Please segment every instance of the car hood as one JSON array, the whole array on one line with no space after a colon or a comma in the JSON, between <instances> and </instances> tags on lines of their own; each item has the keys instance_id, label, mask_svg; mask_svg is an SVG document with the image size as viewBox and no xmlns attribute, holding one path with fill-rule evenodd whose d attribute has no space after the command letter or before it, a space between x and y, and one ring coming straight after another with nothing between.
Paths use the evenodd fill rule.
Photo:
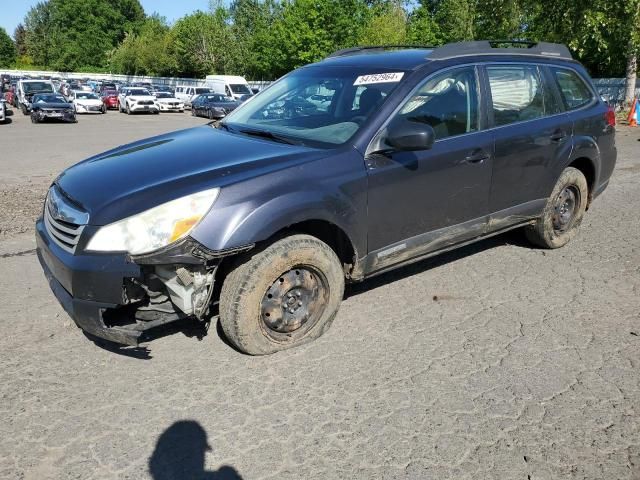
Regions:
<instances>
[{"instance_id":1,"label":"car hood","mask_svg":"<svg viewBox=\"0 0 640 480\"><path fill-rule=\"evenodd\" d=\"M148 100L155 101L155 98L152 96L147 96L145 95L141 96L137 96L131 95L125 98L136 101L143 100Z\"/></svg>"},{"instance_id":2,"label":"car hood","mask_svg":"<svg viewBox=\"0 0 640 480\"><path fill-rule=\"evenodd\" d=\"M32 105L33 109L37 109L39 108L46 109L65 109L72 108L72 105L69 103L55 103L44 102L40 103L36 103Z\"/></svg>"},{"instance_id":3,"label":"car hood","mask_svg":"<svg viewBox=\"0 0 640 480\"><path fill-rule=\"evenodd\" d=\"M82 105L89 105L98 106L102 105L102 101L98 99L77 99L76 98L75 103Z\"/></svg>"},{"instance_id":4,"label":"car hood","mask_svg":"<svg viewBox=\"0 0 640 480\"><path fill-rule=\"evenodd\" d=\"M119 147L81 162L64 171L55 181L68 197L89 213L91 225L104 225L148 209L165 202L209 188L220 187L320 158L326 154L326 150L283 144L215 129L209 126L204 126L162 135Z\"/></svg>"}]
</instances>

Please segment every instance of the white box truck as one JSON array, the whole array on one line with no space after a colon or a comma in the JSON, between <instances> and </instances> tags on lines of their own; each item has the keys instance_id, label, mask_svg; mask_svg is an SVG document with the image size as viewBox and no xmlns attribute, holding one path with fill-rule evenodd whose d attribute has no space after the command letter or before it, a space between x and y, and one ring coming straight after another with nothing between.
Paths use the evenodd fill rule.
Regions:
<instances>
[{"instance_id":1,"label":"white box truck","mask_svg":"<svg viewBox=\"0 0 640 480\"><path fill-rule=\"evenodd\" d=\"M210 88L214 92L224 94L237 100L239 100L246 95L254 95L246 79L242 76L222 75L208 75L205 79L206 86Z\"/></svg>"}]
</instances>

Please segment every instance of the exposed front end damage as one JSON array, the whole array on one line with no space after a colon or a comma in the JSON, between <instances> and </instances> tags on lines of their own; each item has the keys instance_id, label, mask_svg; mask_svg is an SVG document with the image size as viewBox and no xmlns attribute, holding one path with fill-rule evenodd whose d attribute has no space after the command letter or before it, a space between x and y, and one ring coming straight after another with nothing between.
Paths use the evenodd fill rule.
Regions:
<instances>
[{"instance_id":1,"label":"exposed front end damage","mask_svg":"<svg viewBox=\"0 0 640 480\"><path fill-rule=\"evenodd\" d=\"M57 243L53 241L40 220L37 227L38 256L53 292L63 307L79 327L91 335L125 345L136 345L145 340L149 331L156 327L186 318L193 318L207 323L214 314L217 302L213 296L216 290L216 272L224 258L252 248L252 245L231 251L213 252L189 237L178 243L154 253L138 257L123 254L93 255L78 252L74 254L59 248Z\"/></svg>"}]
</instances>

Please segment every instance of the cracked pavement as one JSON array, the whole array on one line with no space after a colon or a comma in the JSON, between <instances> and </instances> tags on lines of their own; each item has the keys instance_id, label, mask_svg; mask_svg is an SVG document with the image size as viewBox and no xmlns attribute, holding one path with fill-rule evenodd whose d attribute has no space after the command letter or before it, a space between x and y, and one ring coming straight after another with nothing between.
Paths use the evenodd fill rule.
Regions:
<instances>
[{"instance_id":1,"label":"cracked pavement","mask_svg":"<svg viewBox=\"0 0 640 480\"><path fill-rule=\"evenodd\" d=\"M110 146L157 133L207 122L187 115L125 116L110 111L106 116L82 117L78 125L30 125L26 116L14 115L12 124L0 126L0 213L0 292L0 479L165 479L174 478L313 479L640 479L640 130L618 127L619 162L609 187L592 205L575 240L561 250L545 251L529 246L517 230L352 286L331 329L321 339L300 348L265 357L242 356L221 339L214 325L200 342L190 326L137 348L115 348L92 342L79 331L54 299L35 257L32 224L49 181L63 168Z\"/></svg>"}]
</instances>

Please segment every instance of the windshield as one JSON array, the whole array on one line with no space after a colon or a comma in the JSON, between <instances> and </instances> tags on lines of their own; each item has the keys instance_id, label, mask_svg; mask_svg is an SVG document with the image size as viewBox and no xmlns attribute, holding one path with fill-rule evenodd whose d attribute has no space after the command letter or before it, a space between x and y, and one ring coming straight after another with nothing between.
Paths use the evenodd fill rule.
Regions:
<instances>
[{"instance_id":1,"label":"windshield","mask_svg":"<svg viewBox=\"0 0 640 480\"><path fill-rule=\"evenodd\" d=\"M40 95L35 95L33 99L34 103L67 103L63 96L57 95L42 95L38 94Z\"/></svg>"},{"instance_id":2,"label":"windshield","mask_svg":"<svg viewBox=\"0 0 640 480\"><path fill-rule=\"evenodd\" d=\"M40 92L53 92L53 88L51 84L47 82L30 82L28 83L23 83L23 88L25 93Z\"/></svg>"},{"instance_id":3,"label":"windshield","mask_svg":"<svg viewBox=\"0 0 640 480\"><path fill-rule=\"evenodd\" d=\"M248 86L245 84L230 84L230 87L233 93L238 94L248 94L252 93Z\"/></svg>"},{"instance_id":4,"label":"windshield","mask_svg":"<svg viewBox=\"0 0 640 480\"><path fill-rule=\"evenodd\" d=\"M208 88L196 88L195 91L196 94L210 93L212 91Z\"/></svg>"},{"instance_id":5,"label":"windshield","mask_svg":"<svg viewBox=\"0 0 640 480\"><path fill-rule=\"evenodd\" d=\"M173 96L171 93L167 92L156 92L156 97L159 98L173 98Z\"/></svg>"},{"instance_id":6,"label":"windshield","mask_svg":"<svg viewBox=\"0 0 640 480\"><path fill-rule=\"evenodd\" d=\"M76 98L79 99L90 99L97 100L99 99L97 95L92 93L86 92L77 92L76 94Z\"/></svg>"},{"instance_id":7,"label":"windshield","mask_svg":"<svg viewBox=\"0 0 640 480\"><path fill-rule=\"evenodd\" d=\"M306 143L314 143L320 146L333 146L345 143L372 117L399 83L405 72L386 72L379 69L347 69L336 67L331 68L320 66L300 69L284 77L249 102L245 103L226 118L222 125L228 125L240 131L244 128L269 132ZM320 94L322 101L317 98Z\"/></svg>"},{"instance_id":8,"label":"windshield","mask_svg":"<svg viewBox=\"0 0 640 480\"><path fill-rule=\"evenodd\" d=\"M145 89L129 89L127 93L128 93L128 95L144 96L148 96L151 94Z\"/></svg>"}]
</instances>

